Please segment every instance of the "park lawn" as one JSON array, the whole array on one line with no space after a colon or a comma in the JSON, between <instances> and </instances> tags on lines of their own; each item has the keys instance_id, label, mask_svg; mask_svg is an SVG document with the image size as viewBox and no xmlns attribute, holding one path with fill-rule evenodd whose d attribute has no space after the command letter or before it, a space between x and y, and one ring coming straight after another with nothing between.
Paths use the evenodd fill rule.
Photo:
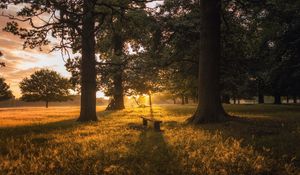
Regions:
<instances>
[{"instance_id":1,"label":"park lawn","mask_svg":"<svg viewBox=\"0 0 300 175\"><path fill-rule=\"evenodd\" d=\"M98 107L99 122L89 123L81 123L75 122L79 112L79 107L55 107L47 109L41 108L10 108L0 109L0 174L116 174L160 174L164 175L171 174L285 174L298 174L300 166L300 106L294 105L228 105L224 107L231 114L240 117L234 120L220 124L205 124L198 126L189 126L184 122L195 111L195 106L191 105L184 106L178 105L163 105L154 107L154 114L155 118L163 120L162 132L156 132L149 128L142 127L140 115L149 115L149 108L129 108L122 111L112 112L104 111L104 107Z\"/></svg>"}]
</instances>

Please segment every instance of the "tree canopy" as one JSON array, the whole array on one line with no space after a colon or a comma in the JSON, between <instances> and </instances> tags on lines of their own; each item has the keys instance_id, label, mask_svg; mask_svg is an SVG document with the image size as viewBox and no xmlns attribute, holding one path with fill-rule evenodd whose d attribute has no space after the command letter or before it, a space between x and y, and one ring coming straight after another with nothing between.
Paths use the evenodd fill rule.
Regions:
<instances>
[{"instance_id":1,"label":"tree canopy","mask_svg":"<svg viewBox=\"0 0 300 175\"><path fill-rule=\"evenodd\" d=\"M37 71L29 77L24 79L23 80L20 84L20 87L22 94L21 100L32 102L37 101L44 101L46 104L47 109L48 107L49 102L51 102L59 101L60 102L70 100L70 95L69 91L71 87L68 79L64 78L59 74L57 72L46 69L42 69L42 70Z\"/></svg>"},{"instance_id":2,"label":"tree canopy","mask_svg":"<svg viewBox=\"0 0 300 175\"><path fill-rule=\"evenodd\" d=\"M5 0L0 3L2 9L14 4L28 3L22 7L16 16L10 15L4 15L12 20L6 25L5 30L19 36L25 40L24 47L35 48L50 44L49 35L59 41L51 48L54 50L61 49L64 53L73 52L77 57L69 57L65 66L72 75L71 81L81 93L81 108L80 121L97 121L96 110L96 91L101 90L112 99L107 109L118 110L125 108L123 96L149 94L156 92L164 92L170 94L174 99L181 98L183 103L191 98L198 103L198 109L191 121L194 123L223 121L229 118L224 110L221 103L240 102L241 99L258 99L258 103L264 103L264 96L274 96L274 103L280 104L282 96L292 97L296 103L299 97L300 79L299 29L300 23L299 2L290 0L239 1L203 0L199 1L189 0L164 0L163 4L151 9L147 7L147 0L121 0L107 1L93 0L59 1L55 0L47 1L23 1ZM19 21L30 23L31 29L20 27Z\"/></svg>"},{"instance_id":3,"label":"tree canopy","mask_svg":"<svg viewBox=\"0 0 300 175\"><path fill-rule=\"evenodd\" d=\"M10 89L9 85L6 82L5 84L5 79L1 77L0 78L0 101L8 100L14 97L11 90Z\"/></svg>"}]
</instances>

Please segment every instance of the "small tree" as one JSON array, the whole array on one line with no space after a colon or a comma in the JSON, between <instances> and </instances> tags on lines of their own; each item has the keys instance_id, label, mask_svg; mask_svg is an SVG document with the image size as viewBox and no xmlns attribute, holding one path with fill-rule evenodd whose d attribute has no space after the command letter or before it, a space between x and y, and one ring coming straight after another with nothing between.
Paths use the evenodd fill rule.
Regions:
<instances>
[{"instance_id":1,"label":"small tree","mask_svg":"<svg viewBox=\"0 0 300 175\"><path fill-rule=\"evenodd\" d=\"M13 98L13 96L12 91L8 88L10 88L9 85L8 86L5 82L5 79L0 77L0 101L3 101Z\"/></svg>"},{"instance_id":2,"label":"small tree","mask_svg":"<svg viewBox=\"0 0 300 175\"><path fill-rule=\"evenodd\" d=\"M21 99L25 101L31 102L36 101L44 101L46 104L46 108L48 108L48 106L49 102L60 101L58 102L66 101L70 99L69 92L69 88L70 90L71 86L68 80L68 79L62 77L61 75L54 71L46 69L42 69L42 70L36 72L29 77L31 78L26 78L20 83L20 87L22 94L22 95Z\"/></svg>"}]
</instances>

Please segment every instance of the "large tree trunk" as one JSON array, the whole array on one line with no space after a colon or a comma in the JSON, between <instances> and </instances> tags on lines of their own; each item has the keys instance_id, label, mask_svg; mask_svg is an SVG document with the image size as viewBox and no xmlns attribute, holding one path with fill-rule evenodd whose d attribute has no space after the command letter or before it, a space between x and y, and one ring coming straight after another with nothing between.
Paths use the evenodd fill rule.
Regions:
<instances>
[{"instance_id":1,"label":"large tree trunk","mask_svg":"<svg viewBox=\"0 0 300 175\"><path fill-rule=\"evenodd\" d=\"M106 109L107 110L121 110L125 109L124 101L123 88L122 82L123 82L122 76L122 72L116 72L113 79L114 82L112 83L114 84L113 97L110 103Z\"/></svg>"},{"instance_id":2,"label":"large tree trunk","mask_svg":"<svg viewBox=\"0 0 300 175\"><path fill-rule=\"evenodd\" d=\"M97 121L96 108L96 74L95 43L95 37L94 33L95 27L95 18L93 15L93 2L89 0L84 0L83 8L84 8L83 18L82 37L82 52L81 75L81 103L80 116L78 120L83 122L88 121Z\"/></svg>"},{"instance_id":3,"label":"large tree trunk","mask_svg":"<svg viewBox=\"0 0 300 175\"><path fill-rule=\"evenodd\" d=\"M274 98L274 104L282 104L281 97L282 96L278 93L275 93Z\"/></svg>"},{"instance_id":4,"label":"large tree trunk","mask_svg":"<svg viewBox=\"0 0 300 175\"><path fill-rule=\"evenodd\" d=\"M199 98L198 107L195 113L188 121L193 124L216 122L221 122L227 120L229 117L224 110L221 103L219 82L221 50L221 21L220 17L221 5L221 0L202 0L200 4L201 22L200 46L199 65L199 79L198 83L199 91Z\"/></svg>"},{"instance_id":5,"label":"large tree trunk","mask_svg":"<svg viewBox=\"0 0 300 175\"><path fill-rule=\"evenodd\" d=\"M44 107L48 108L49 107L49 103L50 102L46 101L46 106Z\"/></svg>"},{"instance_id":6,"label":"large tree trunk","mask_svg":"<svg viewBox=\"0 0 300 175\"><path fill-rule=\"evenodd\" d=\"M181 104L184 105L185 105L185 102L184 95L181 95Z\"/></svg>"},{"instance_id":7,"label":"large tree trunk","mask_svg":"<svg viewBox=\"0 0 300 175\"><path fill-rule=\"evenodd\" d=\"M120 110L125 109L124 100L123 80L123 75L122 62L121 58L123 54L123 48L124 42L122 37L121 34L115 33L114 32L114 36L112 40L114 49L113 57L112 62L116 64L115 69L114 67L113 86L114 84L113 91L113 98L110 103L106 109L107 110Z\"/></svg>"},{"instance_id":8,"label":"large tree trunk","mask_svg":"<svg viewBox=\"0 0 300 175\"><path fill-rule=\"evenodd\" d=\"M226 104L230 104L230 96L228 95L223 95L222 98L222 102Z\"/></svg>"}]
</instances>

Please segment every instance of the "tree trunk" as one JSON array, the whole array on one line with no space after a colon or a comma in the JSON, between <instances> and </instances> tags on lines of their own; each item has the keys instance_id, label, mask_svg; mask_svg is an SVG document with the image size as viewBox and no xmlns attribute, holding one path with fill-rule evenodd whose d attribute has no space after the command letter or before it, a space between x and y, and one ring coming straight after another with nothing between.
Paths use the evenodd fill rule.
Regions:
<instances>
[{"instance_id":1,"label":"tree trunk","mask_svg":"<svg viewBox=\"0 0 300 175\"><path fill-rule=\"evenodd\" d=\"M230 104L230 96L228 95L223 95L222 98L222 102L226 104Z\"/></svg>"},{"instance_id":2,"label":"tree trunk","mask_svg":"<svg viewBox=\"0 0 300 175\"><path fill-rule=\"evenodd\" d=\"M152 102L152 97L151 93L148 94L149 98L150 112L151 117L153 117L153 113Z\"/></svg>"},{"instance_id":3,"label":"tree trunk","mask_svg":"<svg viewBox=\"0 0 300 175\"><path fill-rule=\"evenodd\" d=\"M296 104L297 104L297 97L295 96L293 96L293 103Z\"/></svg>"},{"instance_id":4,"label":"tree trunk","mask_svg":"<svg viewBox=\"0 0 300 175\"><path fill-rule=\"evenodd\" d=\"M286 96L286 103L289 104L289 96Z\"/></svg>"},{"instance_id":5,"label":"tree trunk","mask_svg":"<svg viewBox=\"0 0 300 175\"><path fill-rule=\"evenodd\" d=\"M263 86L264 88L264 83L263 78L262 80L259 76L257 79L257 86L258 100L258 104L263 104L265 103L264 99L264 95L263 91L264 93L263 88L264 90Z\"/></svg>"},{"instance_id":6,"label":"tree trunk","mask_svg":"<svg viewBox=\"0 0 300 175\"><path fill-rule=\"evenodd\" d=\"M187 96L185 98L185 104L189 104L189 100Z\"/></svg>"},{"instance_id":7,"label":"tree trunk","mask_svg":"<svg viewBox=\"0 0 300 175\"><path fill-rule=\"evenodd\" d=\"M189 120L190 123L198 124L201 123L222 122L228 119L229 115L225 112L221 103L219 82L220 80L220 69L221 47L221 21L220 17L221 7L221 0L202 0L200 4L201 22L200 44L199 67L199 82L198 80L199 94L198 92L199 98L198 107L195 113Z\"/></svg>"},{"instance_id":8,"label":"tree trunk","mask_svg":"<svg viewBox=\"0 0 300 175\"><path fill-rule=\"evenodd\" d=\"M113 97L110 103L106 109L107 110L121 110L125 109L124 101L123 88L122 82L123 82L122 76L122 72L118 72L114 75L114 79L113 85L114 83Z\"/></svg>"},{"instance_id":9,"label":"tree trunk","mask_svg":"<svg viewBox=\"0 0 300 175\"><path fill-rule=\"evenodd\" d=\"M281 95L278 93L277 92L274 96L274 104L282 104L281 99Z\"/></svg>"},{"instance_id":10,"label":"tree trunk","mask_svg":"<svg viewBox=\"0 0 300 175\"><path fill-rule=\"evenodd\" d=\"M233 103L236 104L236 97L233 97Z\"/></svg>"},{"instance_id":11,"label":"tree trunk","mask_svg":"<svg viewBox=\"0 0 300 175\"><path fill-rule=\"evenodd\" d=\"M197 100L196 102L196 97L193 97L193 103L196 104Z\"/></svg>"},{"instance_id":12,"label":"tree trunk","mask_svg":"<svg viewBox=\"0 0 300 175\"><path fill-rule=\"evenodd\" d=\"M173 98L173 101L175 105L176 103L176 98Z\"/></svg>"},{"instance_id":13,"label":"tree trunk","mask_svg":"<svg viewBox=\"0 0 300 175\"><path fill-rule=\"evenodd\" d=\"M90 121L97 121L96 108L96 69L95 46L95 33L94 35L95 28L95 18L93 15L93 2L89 0L84 0L83 5L84 13L83 13L82 36L82 51L81 74L81 101L80 116L78 120L83 122Z\"/></svg>"},{"instance_id":14,"label":"tree trunk","mask_svg":"<svg viewBox=\"0 0 300 175\"><path fill-rule=\"evenodd\" d=\"M114 33L114 37L113 37L112 41L114 44L114 50L112 62L118 64L118 65L114 67L113 86L114 84L113 91L113 98L112 100L106 109L107 110L121 110L125 109L124 100L123 80L123 71L121 63L122 62L121 58L123 54L123 48L124 42L120 33Z\"/></svg>"},{"instance_id":15,"label":"tree trunk","mask_svg":"<svg viewBox=\"0 0 300 175\"><path fill-rule=\"evenodd\" d=\"M184 105L185 105L185 102L184 95L181 95L181 104Z\"/></svg>"},{"instance_id":16,"label":"tree trunk","mask_svg":"<svg viewBox=\"0 0 300 175\"><path fill-rule=\"evenodd\" d=\"M46 102L46 108L50 107L49 106L49 102L47 100Z\"/></svg>"},{"instance_id":17,"label":"tree trunk","mask_svg":"<svg viewBox=\"0 0 300 175\"><path fill-rule=\"evenodd\" d=\"M259 92L258 97L258 103L260 104L264 104L264 95L263 94Z\"/></svg>"}]
</instances>

